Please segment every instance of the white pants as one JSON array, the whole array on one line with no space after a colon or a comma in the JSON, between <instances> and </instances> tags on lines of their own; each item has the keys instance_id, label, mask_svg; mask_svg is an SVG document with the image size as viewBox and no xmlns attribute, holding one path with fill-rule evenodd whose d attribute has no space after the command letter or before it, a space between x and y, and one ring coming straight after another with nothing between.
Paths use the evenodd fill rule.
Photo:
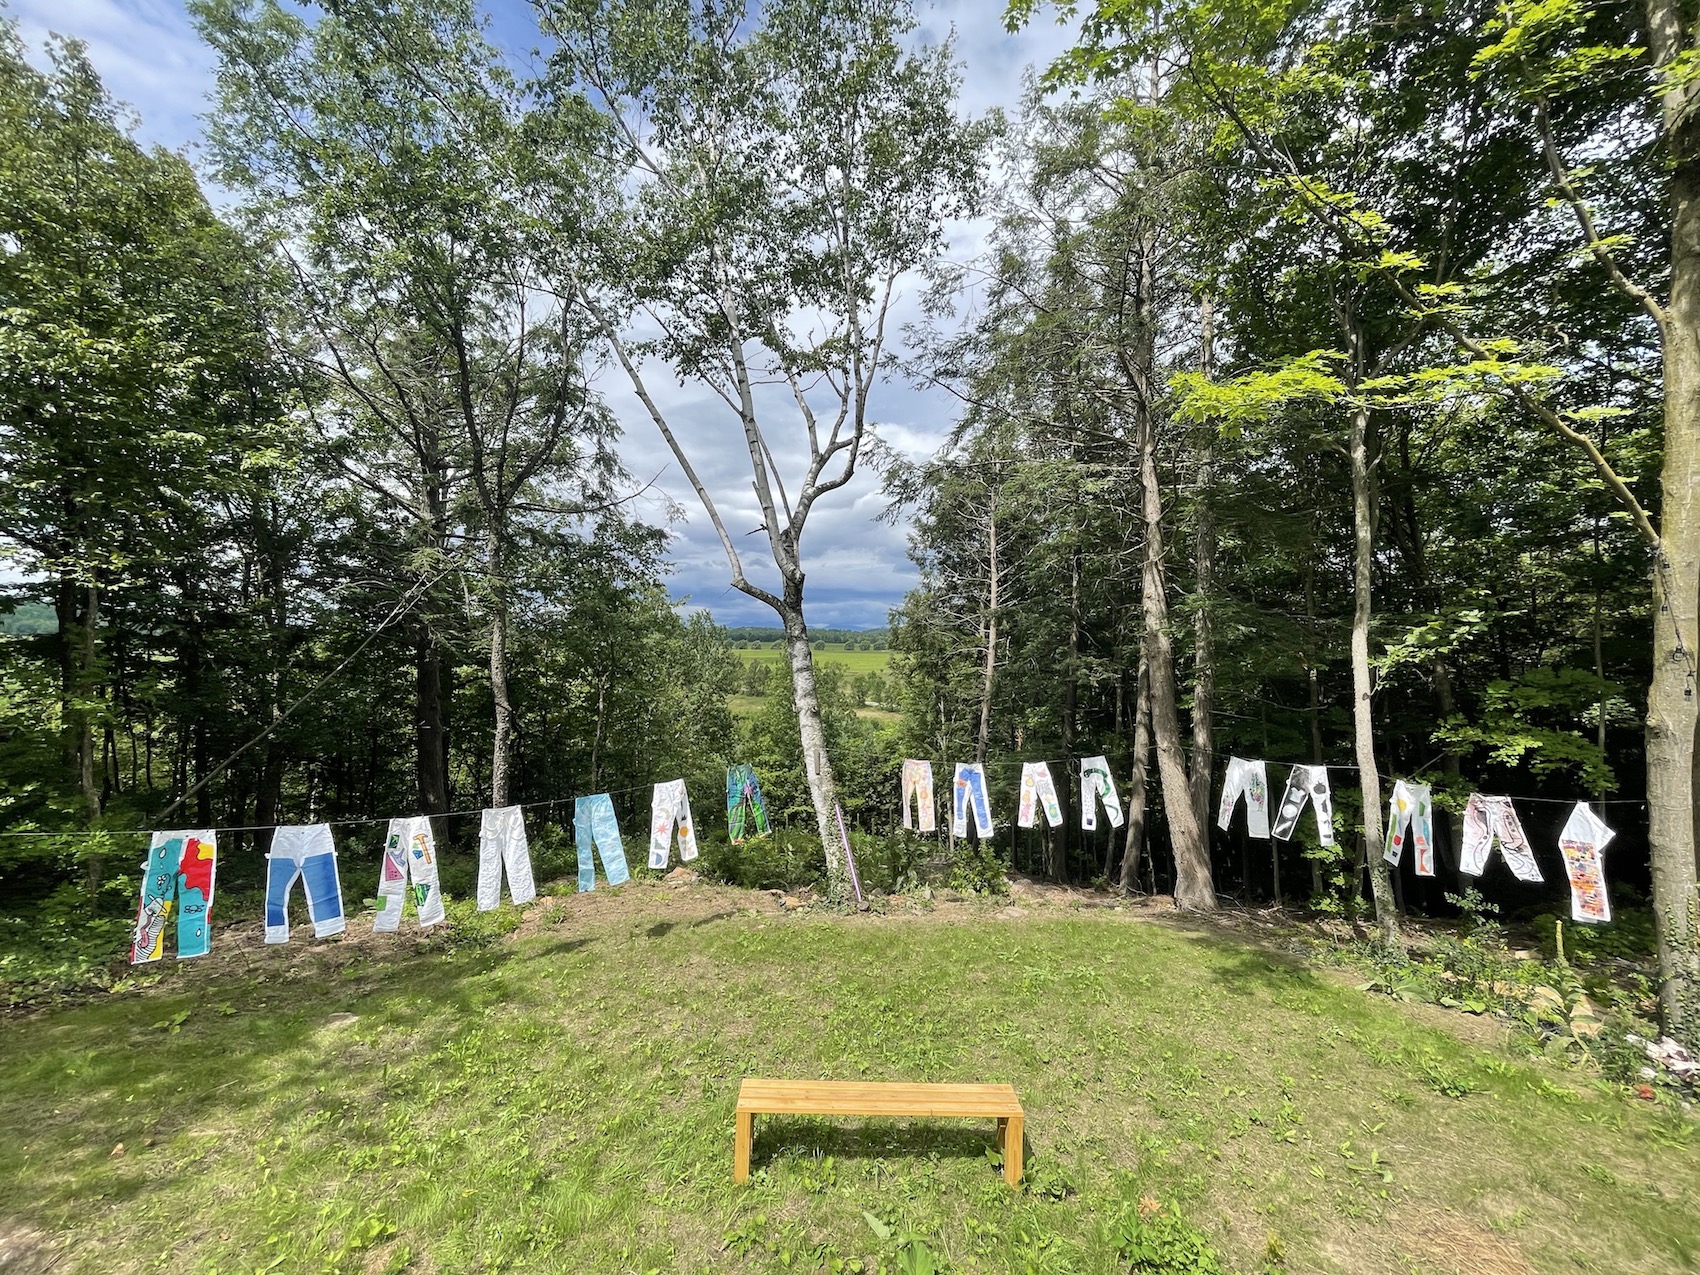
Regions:
<instances>
[{"instance_id":1,"label":"white pants","mask_svg":"<svg viewBox=\"0 0 1700 1275\"><path fill-rule=\"evenodd\" d=\"M288 943L290 932L287 910L289 896L298 880L302 885L315 938L324 938L345 932L346 926L332 833L328 824L280 827L275 830L267 858L267 891L264 938L266 944Z\"/></svg>"},{"instance_id":2,"label":"white pants","mask_svg":"<svg viewBox=\"0 0 1700 1275\"><path fill-rule=\"evenodd\" d=\"M1268 809L1268 788L1265 763L1261 760L1249 760L1235 756L1229 758L1218 814L1218 827L1224 831L1229 829L1234 809L1243 793L1246 805L1246 829L1249 836L1264 839L1270 836Z\"/></svg>"},{"instance_id":3,"label":"white pants","mask_svg":"<svg viewBox=\"0 0 1700 1275\"><path fill-rule=\"evenodd\" d=\"M936 829L933 789L933 777L931 763L927 760L907 759L903 762L901 776L901 796L904 828L933 833Z\"/></svg>"},{"instance_id":4,"label":"white pants","mask_svg":"<svg viewBox=\"0 0 1700 1275\"><path fill-rule=\"evenodd\" d=\"M1480 877L1496 840L1512 873L1525 882L1540 883L1543 879L1510 798L1472 793L1468 799L1463 820L1460 873Z\"/></svg>"},{"instance_id":5,"label":"white pants","mask_svg":"<svg viewBox=\"0 0 1700 1275\"><path fill-rule=\"evenodd\" d=\"M1081 765L1081 828L1088 831L1095 830L1097 798L1101 798L1112 827L1119 828L1124 824L1124 816L1106 758L1102 756L1083 758Z\"/></svg>"},{"instance_id":6,"label":"white pants","mask_svg":"<svg viewBox=\"0 0 1700 1275\"><path fill-rule=\"evenodd\" d=\"M1272 832L1275 838L1289 840L1308 800L1312 805L1321 846L1333 846L1335 842L1332 819L1332 798L1326 766L1300 764L1291 768L1285 792Z\"/></svg>"},{"instance_id":7,"label":"white pants","mask_svg":"<svg viewBox=\"0 0 1700 1275\"><path fill-rule=\"evenodd\" d=\"M1612 919L1604 878L1601 852L1616 834L1584 803L1577 803L1560 834L1560 848L1566 863L1571 892L1573 921L1604 923Z\"/></svg>"},{"instance_id":8,"label":"white pants","mask_svg":"<svg viewBox=\"0 0 1700 1275\"><path fill-rule=\"evenodd\" d=\"M419 926L426 927L442 922L445 916L438 875L434 837L429 817L394 818L389 823L378 893L382 905L374 923L374 932L393 932L399 929L410 876Z\"/></svg>"},{"instance_id":9,"label":"white pants","mask_svg":"<svg viewBox=\"0 0 1700 1275\"><path fill-rule=\"evenodd\" d=\"M653 790L651 832L648 863L651 870L664 870L669 862L674 828L676 823L681 861L689 862L699 855L684 779L655 783Z\"/></svg>"},{"instance_id":10,"label":"white pants","mask_svg":"<svg viewBox=\"0 0 1700 1275\"><path fill-rule=\"evenodd\" d=\"M512 902L516 905L528 904L537 898L522 808L516 806L486 809L482 812L479 851L479 872L477 884L477 910L481 912L495 909L499 902L502 873L505 865Z\"/></svg>"},{"instance_id":11,"label":"white pants","mask_svg":"<svg viewBox=\"0 0 1700 1275\"><path fill-rule=\"evenodd\" d=\"M1396 780L1390 799L1384 854L1384 860L1393 866L1400 863L1407 834L1414 849L1416 873L1421 876L1435 877L1433 850L1431 792L1429 786Z\"/></svg>"},{"instance_id":12,"label":"white pants","mask_svg":"<svg viewBox=\"0 0 1700 1275\"><path fill-rule=\"evenodd\" d=\"M1053 779L1046 763L1023 763L1017 824L1024 829L1036 826L1037 813L1036 805L1042 804L1048 824L1054 829L1062 824L1062 814Z\"/></svg>"}]
</instances>

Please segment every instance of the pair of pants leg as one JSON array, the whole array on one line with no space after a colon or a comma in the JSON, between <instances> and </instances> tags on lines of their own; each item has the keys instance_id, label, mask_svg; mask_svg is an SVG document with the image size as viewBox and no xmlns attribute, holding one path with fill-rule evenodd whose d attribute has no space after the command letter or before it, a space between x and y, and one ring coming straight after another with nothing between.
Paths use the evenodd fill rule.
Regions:
<instances>
[{"instance_id":1,"label":"pair of pants leg","mask_svg":"<svg viewBox=\"0 0 1700 1275\"><path fill-rule=\"evenodd\" d=\"M1539 884L1543 879L1510 798L1472 793L1467 802L1464 817L1459 871L1465 875L1480 876L1485 868L1488 857L1496 840L1509 867L1519 880Z\"/></svg>"},{"instance_id":2,"label":"pair of pants leg","mask_svg":"<svg viewBox=\"0 0 1700 1275\"><path fill-rule=\"evenodd\" d=\"M727 771L727 804L730 844L739 844L749 836L766 836L770 831L765 805L753 767L746 763L738 763Z\"/></svg>"},{"instance_id":3,"label":"pair of pants leg","mask_svg":"<svg viewBox=\"0 0 1700 1275\"><path fill-rule=\"evenodd\" d=\"M1584 803L1577 803L1560 834L1560 848L1566 863L1571 892L1573 920L1579 922L1606 923L1612 919L1603 873L1602 850L1616 834Z\"/></svg>"},{"instance_id":4,"label":"pair of pants leg","mask_svg":"<svg viewBox=\"0 0 1700 1275\"><path fill-rule=\"evenodd\" d=\"M133 934L131 961L135 965L156 960L163 956L165 926L175 912L177 920L177 956L182 959L206 955L210 945L210 910L213 898L216 863L216 840L212 831L153 832L147 857L143 862L139 907Z\"/></svg>"},{"instance_id":5,"label":"pair of pants leg","mask_svg":"<svg viewBox=\"0 0 1700 1275\"><path fill-rule=\"evenodd\" d=\"M1311 802L1321 845L1332 846L1335 842L1332 820L1332 797L1326 766L1300 764L1291 768L1286 788L1272 833L1275 838L1289 841L1307 801Z\"/></svg>"},{"instance_id":6,"label":"pair of pants leg","mask_svg":"<svg viewBox=\"0 0 1700 1275\"><path fill-rule=\"evenodd\" d=\"M976 763L958 763L955 768L953 795L952 835L959 837L967 835L967 810L972 805L976 830L981 837L990 837L993 833L986 779L982 766Z\"/></svg>"},{"instance_id":7,"label":"pair of pants leg","mask_svg":"<svg viewBox=\"0 0 1700 1275\"><path fill-rule=\"evenodd\" d=\"M423 928L442 922L445 914L439 881L434 836L429 817L393 818L388 826L378 894L382 906L374 922L374 932L395 932L400 928L406 894L412 894L419 925Z\"/></svg>"},{"instance_id":8,"label":"pair of pants leg","mask_svg":"<svg viewBox=\"0 0 1700 1275\"><path fill-rule=\"evenodd\" d=\"M1087 831L1095 830L1097 801L1101 798L1112 827L1119 828L1124 824L1123 812L1107 760L1103 755L1083 759L1081 773L1081 828Z\"/></svg>"},{"instance_id":9,"label":"pair of pants leg","mask_svg":"<svg viewBox=\"0 0 1700 1275\"><path fill-rule=\"evenodd\" d=\"M289 942L288 900L296 881L301 881L315 938L325 938L345 932L346 926L333 838L329 824L279 827L275 830L268 855L264 943L281 944Z\"/></svg>"},{"instance_id":10,"label":"pair of pants leg","mask_svg":"<svg viewBox=\"0 0 1700 1275\"><path fill-rule=\"evenodd\" d=\"M591 892L595 885L595 853L600 852L607 880L610 885L619 885L629 881L629 871L611 797L607 793L576 798L574 821L579 870L578 887L579 892Z\"/></svg>"},{"instance_id":11,"label":"pair of pants leg","mask_svg":"<svg viewBox=\"0 0 1700 1275\"><path fill-rule=\"evenodd\" d=\"M1062 824L1062 814L1053 779L1046 763L1023 763L1018 812L1018 827L1031 828L1035 826L1037 814L1036 805L1042 805L1049 827L1056 828Z\"/></svg>"},{"instance_id":12,"label":"pair of pants leg","mask_svg":"<svg viewBox=\"0 0 1700 1275\"><path fill-rule=\"evenodd\" d=\"M685 782L680 779L654 784L652 797L652 816L648 866L653 870L665 870L669 861L674 828L677 824L681 861L686 862L696 859L698 851Z\"/></svg>"},{"instance_id":13,"label":"pair of pants leg","mask_svg":"<svg viewBox=\"0 0 1700 1275\"><path fill-rule=\"evenodd\" d=\"M931 833L936 830L932 768L929 760L905 759L902 766L901 795L904 828ZM911 806L912 797L914 804L913 812Z\"/></svg>"},{"instance_id":14,"label":"pair of pants leg","mask_svg":"<svg viewBox=\"0 0 1700 1275\"><path fill-rule=\"evenodd\" d=\"M1218 827L1224 831L1229 829L1234 809L1243 794L1246 806L1246 828L1249 836L1266 839L1270 836L1268 809L1268 790L1265 763L1261 760L1247 760L1236 756L1229 759L1218 814Z\"/></svg>"},{"instance_id":15,"label":"pair of pants leg","mask_svg":"<svg viewBox=\"0 0 1700 1275\"><path fill-rule=\"evenodd\" d=\"M536 893L523 810L518 806L484 809L481 818L477 896L477 910L481 912L495 909L499 902L502 873L505 866L512 903L522 905L535 901Z\"/></svg>"},{"instance_id":16,"label":"pair of pants leg","mask_svg":"<svg viewBox=\"0 0 1700 1275\"><path fill-rule=\"evenodd\" d=\"M1415 854L1415 869L1418 875L1434 877L1431 793L1427 785L1413 784L1400 780L1395 782L1389 804L1388 823L1383 859L1394 866L1400 862L1407 831Z\"/></svg>"}]
</instances>

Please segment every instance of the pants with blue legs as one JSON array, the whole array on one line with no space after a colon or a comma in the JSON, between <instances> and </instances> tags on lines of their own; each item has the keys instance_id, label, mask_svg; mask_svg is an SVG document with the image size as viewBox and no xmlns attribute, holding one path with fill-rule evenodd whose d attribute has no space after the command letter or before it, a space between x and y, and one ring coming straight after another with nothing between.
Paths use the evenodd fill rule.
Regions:
<instances>
[{"instance_id":1,"label":"pants with blue legs","mask_svg":"<svg viewBox=\"0 0 1700 1275\"><path fill-rule=\"evenodd\" d=\"M613 805L609 795L605 793L576 798L574 822L579 871L578 892L591 892L595 885L595 854L600 852L608 884L619 885L629 880L629 871Z\"/></svg>"},{"instance_id":2,"label":"pants with blue legs","mask_svg":"<svg viewBox=\"0 0 1700 1275\"><path fill-rule=\"evenodd\" d=\"M952 836L966 836L968 809L972 807L976 829L979 836L988 837L994 834L985 774L982 766L977 763L957 763L955 769L953 793Z\"/></svg>"},{"instance_id":3,"label":"pants with blue legs","mask_svg":"<svg viewBox=\"0 0 1700 1275\"><path fill-rule=\"evenodd\" d=\"M288 899L297 881L301 881L315 938L325 938L344 932L346 926L333 838L328 824L278 827L275 831L268 856L264 943L281 944L289 942Z\"/></svg>"}]
</instances>

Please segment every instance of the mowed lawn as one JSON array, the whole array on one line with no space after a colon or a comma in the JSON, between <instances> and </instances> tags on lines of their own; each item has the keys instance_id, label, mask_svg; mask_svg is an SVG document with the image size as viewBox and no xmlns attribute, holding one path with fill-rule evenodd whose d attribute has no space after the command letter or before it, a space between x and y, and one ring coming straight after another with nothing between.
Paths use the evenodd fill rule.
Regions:
<instances>
[{"instance_id":1,"label":"mowed lawn","mask_svg":"<svg viewBox=\"0 0 1700 1275\"><path fill-rule=\"evenodd\" d=\"M1092 907L958 903L932 913L873 916L780 913L767 895L647 882L539 902L516 932L374 938L360 916L351 942L262 948L256 922L221 932L211 958L163 968L156 987L6 1021L0 1047L0 1251L10 1242L18 1270L219 1272L1124 1271L1117 1218L1173 1208L1203 1231L1231 1269L1353 1272L1688 1271L1700 1248L1700 1165L1691 1121L1546 1063L1516 1059L1478 1019L1455 1020L1486 1043L1465 1043L1441 1011L1405 1007L1217 932ZM1026 1105L1033 1160L1029 1190L1012 1195L989 1159L991 1123L758 1120L753 1184L730 1182L734 1096L744 1075L1013 1082Z\"/></svg>"},{"instance_id":2,"label":"mowed lawn","mask_svg":"<svg viewBox=\"0 0 1700 1275\"><path fill-rule=\"evenodd\" d=\"M892 653L888 650L849 650L840 644L827 644L814 651L816 663L840 667L851 676L873 672L883 673L888 667ZM769 664L781 668L788 668L788 656L779 646L751 649L739 649L734 652L739 658L753 662Z\"/></svg>"}]
</instances>

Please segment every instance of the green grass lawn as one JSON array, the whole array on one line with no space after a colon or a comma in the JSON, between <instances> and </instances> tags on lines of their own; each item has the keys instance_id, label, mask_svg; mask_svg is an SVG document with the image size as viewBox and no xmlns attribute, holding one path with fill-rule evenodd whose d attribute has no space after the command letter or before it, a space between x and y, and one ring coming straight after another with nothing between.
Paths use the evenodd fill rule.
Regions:
<instances>
[{"instance_id":1,"label":"green grass lawn","mask_svg":"<svg viewBox=\"0 0 1700 1275\"><path fill-rule=\"evenodd\" d=\"M1130 1233L1182 1254L1195 1225L1233 1271L1688 1271L1700 1257L1700 1165L1692 1121L1549 1064L1514 1058L1481 1021L1378 998L1225 934L1103 909L968 903L914 916L780 914L765 894L646 883L541 901L509 935L456 909L458 931L377 939L357 916L352 941L262 948L257 918L220 932L211 958L160 967L155 986L9 1020L0 1036L0 1241L58 1271L666 1272L670 1271L1127 1272ZM989 1160L991 1123L758 1120L753 1184L730 1183L733 1106L740 1077L748 1075L1013 1082L1026 1105L1032 1158L1028 1190L1012 1195ZM1211 1272L1199 1262L1134 1269Z\"/></svg>"},{"instance_id":2,"label":"green grass lawn","mask_svg":"<svg viewBox=\"0 0 1700 1275\"><path fill-rule=\"evenodd\" d=\"M884 672L889 664L892 653L888 650L874 651L850 651L840 644L828 644L814 651L816 663L839 666L852 675L873 672ZM739 649L734 654L749 661L769 664L778 667L788 667L787 656L781 648Z\"/></svg>"}]
</instances>

